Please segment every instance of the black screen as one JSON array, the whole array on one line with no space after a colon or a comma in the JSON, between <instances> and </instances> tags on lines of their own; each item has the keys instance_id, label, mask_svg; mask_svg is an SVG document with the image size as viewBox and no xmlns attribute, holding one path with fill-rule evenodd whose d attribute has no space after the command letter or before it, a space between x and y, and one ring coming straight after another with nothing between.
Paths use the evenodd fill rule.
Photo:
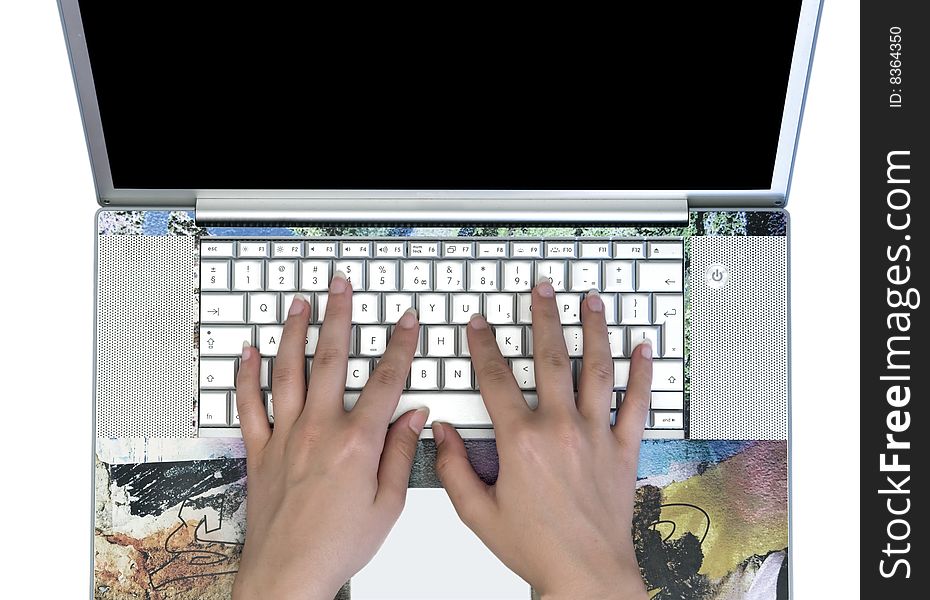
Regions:
<instances>
[{"instance_id":1,"label":"black screen","mask_svg":"<svg viewBox=\"0 0 930 600\"><path fill-rule=\"evenodd\" d=\"M206 1L110 2L83 0L80 5L115 188L426 189L766 189L770 187L800 6L798 1L653 3L638 9L617 2L612 9L584 7L581 3L511 7L442 3L442 8L384 3L295 10L267 2L244 5Z\"/></svg>"}]
</instances>

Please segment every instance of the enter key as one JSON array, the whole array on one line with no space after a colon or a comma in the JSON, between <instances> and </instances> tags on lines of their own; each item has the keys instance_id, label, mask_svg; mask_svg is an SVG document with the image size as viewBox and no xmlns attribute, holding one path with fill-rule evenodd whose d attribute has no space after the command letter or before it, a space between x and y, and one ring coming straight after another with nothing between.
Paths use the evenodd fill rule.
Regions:
<instances>
[{"instance_id":1,"label":"enter key","mask_svg":"<svg viewBox=\"0 0 930 600\"><path fill-rule=\"evenodd\" d=\"M654 324L662 326L662 340L661 349L663 358L684 358L684 323L683 296L679 294L653 294L653 316Z\"/></svg>"}]
</instances>

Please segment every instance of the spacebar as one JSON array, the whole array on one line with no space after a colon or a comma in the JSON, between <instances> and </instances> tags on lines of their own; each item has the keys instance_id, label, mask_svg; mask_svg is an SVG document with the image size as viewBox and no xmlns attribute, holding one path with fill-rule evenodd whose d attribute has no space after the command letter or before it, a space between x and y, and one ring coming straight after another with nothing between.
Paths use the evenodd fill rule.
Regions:
<instances>
[{"instance_id":1,"label":"spacebar","mask_svg":"<svg viewBox=\"0 0 930 600\"><path fill-rule=\"evenodd\" d=\"M491 421L484 403L478 392L453 392L406 392L401 395L398 405L391 419L392 422L408 411L426 406L431 410L426 425L427 429L434 420L448 423L459 428L492 428ZM344 402L347 411L356 405L360 393L345 393ZM523 393L531 409L537 406L538 400L535 393Z\"/></svg>"}]
</instances>

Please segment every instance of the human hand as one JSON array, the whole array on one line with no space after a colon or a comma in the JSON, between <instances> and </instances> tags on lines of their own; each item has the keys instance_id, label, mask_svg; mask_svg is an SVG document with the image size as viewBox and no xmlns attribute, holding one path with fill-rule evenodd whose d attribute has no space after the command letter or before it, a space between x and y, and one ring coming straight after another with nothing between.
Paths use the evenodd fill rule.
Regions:
<instances>
[{"instance_id":1,"label":"human hand","mask_svg":"<svg viewBox=\"0 0 930 600\"><path fill-rule=\"evenodd\" d=\"M474 315L467 329L468 343L482 397L494 424L499 457L499 473L496 485L488 486L477 477L467 458L462 439L451 425L434 423L433 430L438 449L437 471L459 516L505 564L535 588L542 598L643 599L647 596L635 556L631 528L639 448L649 406L652 372L651 345L641 343L633 353L627 391L613 428L610 424L610 407L613 390L613 369L602 299L590 292L583 303L583 360L577 403L573 395L572 374L552 286L545 280L532 291L532 311L535 373L539 401L535 411L528 407L484 317Z\"/></svg>"},{"instance_id":2,"label":"human hand","mask_svg":"<svg viewBox=\"0 0 930 600\"><path fill-rule=\"evenodd\" d=\"M244 345L237 382L237 404L247 456L248 495L246 540L232 594L236 599L258 598L332 600L341 586L373 557L404 507L409 475L419 433L429 415L425 408L403 414L388 430L389 422L396 408L417 344L419 325L414 310L408 310L398 322L387 349L352 411L344 411L344 397L351 328L352 288L338 271L330 286L326 312L312 366L309 385L305 385L305 341L310 313L309 303L298 295L289 310L272 375L274 427L269 426L259 387L260 357L255 349Z\"/></svg>"}]
</instances>

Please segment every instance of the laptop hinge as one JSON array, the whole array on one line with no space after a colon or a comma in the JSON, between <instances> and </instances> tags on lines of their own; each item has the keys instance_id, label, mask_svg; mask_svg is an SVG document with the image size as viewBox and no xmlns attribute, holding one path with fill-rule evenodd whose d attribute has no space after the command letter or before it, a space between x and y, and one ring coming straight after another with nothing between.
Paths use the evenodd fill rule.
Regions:
<instances>
[{"instance_id":1,"label":"laptop hinge","mask_svg":"<svg viewBox=\"0 0 930 600\"><path fill-rule=\"evenodd\" d=\"M315 197L311 198L281 197L203 197L196 200L196 219L198 223L224 223L229 224L252 223L446 223L450 224L499 223L688 223L688 204L685 196L660 198L654 197L620 198L561 195L557 197L432 197L380 198Z\"/></svg>"}]
</instances>

